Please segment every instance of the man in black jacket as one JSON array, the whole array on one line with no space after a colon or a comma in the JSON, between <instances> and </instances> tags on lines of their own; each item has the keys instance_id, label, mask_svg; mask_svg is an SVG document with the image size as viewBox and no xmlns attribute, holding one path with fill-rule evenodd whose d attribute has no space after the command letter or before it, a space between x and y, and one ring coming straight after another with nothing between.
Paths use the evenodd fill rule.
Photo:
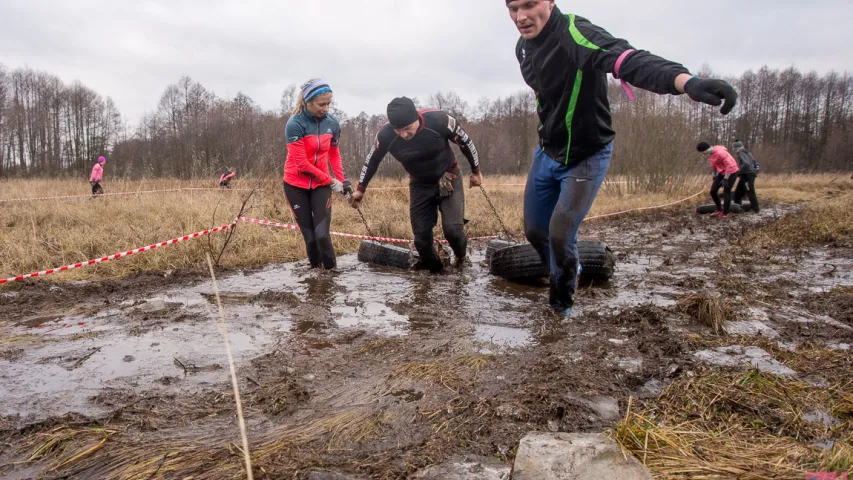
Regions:
<instances>
[{"instance_id":1,"label":"man in black jacket","mask_svg":"<svg viewBox=\"0 0 853 480\"><path fill-rule=\"evenodd\" d=\"M634 48L626 40L614 38L606 31L581 17L563 14L555 5L554 0L505 0L510 15L521 35L516 47L516 54L524 80L535 91L540 122L538 129L539 141L528 176L524 201L525 234L545 263L550 265L550 305L559 314L567 316L571 313L579 268L577 248L578 230L593 201L609 167L615 133L612 129L606 75L612 73L623 81L623 85L631 96L627 82L655 93L677 95L685 92L693 100L717 106L722 104L721 113L728 114L736 103L737 93L724 81L694 77L682 65Z\"/></svg>"},{"instance_id":2,"label":"man in black jacket","mask_svg":"<svg viewBox=\"0 0 853 480\"><path fill-rule=\"evenodd\" d=\"M401 163L410 176L410 218L421 265L433 272L441 272L443 265L433 246L433 229L437 223L438 211L442 216L442 228L456 258L456 264L461 266L465 261L467 249L467 238L464 231L464 196L462 174L449 142L457 144L471 166L470 187L482 185L478 155L474 143L455 118L443 111L432 109L417 109L412 100L402 97L393 100L387 107L388 123L378 132L375 146L366 159L356 191L352 197L352 207L358 208L368 185L386 154L390 154Z\"/></svg>"}]
</instances>

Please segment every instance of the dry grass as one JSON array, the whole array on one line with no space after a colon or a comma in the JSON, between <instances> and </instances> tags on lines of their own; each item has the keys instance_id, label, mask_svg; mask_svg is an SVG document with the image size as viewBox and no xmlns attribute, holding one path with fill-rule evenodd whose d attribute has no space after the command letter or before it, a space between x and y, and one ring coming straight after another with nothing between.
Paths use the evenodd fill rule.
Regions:
<instances>
[{"instance_id":1,"label":"dry grass","mask_svg":"<svg viewBox=\"0 0 853 480\"><path fill-rule=\"evenodd\" d=\"M747 245L754 245L768 248L791 247L802 247L835 244L846 246L853 246L853 191L829 198L820 198L811 202L801 211L765 226L749 234L744 240Z\"/></svg>"},{"instance_id":2,"label":"dry grass","mask_svg":"<svg viewBox=\"0 0 853 480\"><path fill-rule=\"evenodd\" d=\"M726 324L734 319L734 312L727 302L718 295L713 295L697 293L695 294L689 294L681 298L677 304L677 308L683 313L688 315L696 320L701 324L711 328L718 336L726 333L725 328Z\"/></svg>"},{"instance_id":3,"label":"dry grass","mask_svg":"<svg viewBox=\"0 0 853 480\"><path fill-rule=\"evenodd\" d=\"M58 200L0 204L0 277L7 277L108 255L231 222L248 192L205 190L82 199ZM203 268L208 242L205 238L49 277L52 282L94 278L115 278L142 271ZM304 258L304 245L298 233L242 223L221 263L229 267L255 266ZM408 210L408 192L404 181L377 181L368 191L363 210L373 234L401 238L412 238ZM605 185L592 207L591 215L664 204L704 189L703 179L684 181L670 194L622 194L616 184ZM796 201L804 197L813 198L828 187L838 190L851 188L850 182L823 176L762 177L759 185L762 198L772 193L781 200ZM524 177L489 177L486 188L499 214L513 233L521 237L523 186L488 186L524 182ZM68 180L11 180L2 183L2 198L88 194L88 183ZM271 178L264 182L264 191L253 196L246 215L289 223L294 222L278 180ZM500 225L479 190L466 189L468 232L472 237L500 232ZM108 181L104 184L108 192L119 192L214 186L212 182L165 180L131 181ZM358 213L337 199L333 212L332 230L353 233L367 233ZM350 253L357 250L358 240L334 238L338 253ZM211 241L216 250L222 245L223 234L213 234ZM253 181L243 180L235 183L236 188L253 187ZM690 204L708 200L701 196Z\"/></svg>"},{"instance_id":4,"label":"dry grass","mask_svg":"<svg viewBox=\"0 0 853 480\"><path fill-rule=\"evenodd\" d=\"M850 414L850 379L826 388L758 372L728 373L709 371L694 377L686 377L676 381L651 405L639 413L629 411L624 420L615 426L611 434L627 449L648 466L659 479L697 478L702 479L740 478L744 479L801 478L809 471L853 471L853 425ZM840 425L830 427L805 421L804 415L816 411L828 412L840 419ZM825 440L835 441L832 449L827 451L810 443Z\"/></svg>"}]
</instances>

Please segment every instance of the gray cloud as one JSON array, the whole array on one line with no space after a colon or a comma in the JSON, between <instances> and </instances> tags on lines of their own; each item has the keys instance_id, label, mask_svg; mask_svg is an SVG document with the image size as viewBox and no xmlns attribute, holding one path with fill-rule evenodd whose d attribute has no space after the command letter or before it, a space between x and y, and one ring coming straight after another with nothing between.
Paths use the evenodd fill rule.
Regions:
<instances>
[{"instance_id":1,"label":"gray cloud","mask_svg":"<svg viewBox=\"0 0 853 480\"><path fill-rule=\"evenodd\" d=\"M402 94L424 98L439 90L454 90L473 105L482 96L496 97L524 89L513 52L517 34L501 0L327 0L323 2L268 0L99 1L1 0L0 62L11 68L26 66L58 74L66 83L77 79L115 101L130 121L155 108L164 87L186 74L222 96L232 96L242 90L264 108L276 109L283 88L317 75L326 78L335 87L338 106L348 112L382 113L389 98ZM734 75L763 66L845 71L851 57L845 50L853 41L853 32L845 25L853 13L850 0L821 0L806 2L788 0L716 1L713 5L671 0L638 3L623 0L576 3L557 1L563 11L582 15L636 46L683 63L694 72L706 64L721 74Z\"/></svg>"}]
</instances>

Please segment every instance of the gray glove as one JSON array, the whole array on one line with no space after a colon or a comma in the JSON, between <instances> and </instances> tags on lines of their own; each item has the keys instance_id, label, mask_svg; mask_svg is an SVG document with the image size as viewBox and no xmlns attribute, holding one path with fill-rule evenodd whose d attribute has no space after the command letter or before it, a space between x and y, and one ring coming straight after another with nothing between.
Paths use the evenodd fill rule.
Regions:
<instances>
[{"instance_id":1,"label":"gray glove","mask_svg":"<svg viewBox=\"0 0 853 480\"><path fill-rule=\"evenodd\" d=\"M332 190L333 191L337 193L342 194L344 190L343 184L339 181L333 178L331 181L330 186Z\"/></svg>"}]
</instances>

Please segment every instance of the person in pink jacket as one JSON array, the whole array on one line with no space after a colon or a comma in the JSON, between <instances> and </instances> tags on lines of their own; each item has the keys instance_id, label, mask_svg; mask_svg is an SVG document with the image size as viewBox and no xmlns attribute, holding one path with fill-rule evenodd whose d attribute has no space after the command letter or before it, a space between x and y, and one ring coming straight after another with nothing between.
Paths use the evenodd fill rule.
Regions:
<instances>
[{"instance_id":1,"label":"person in pink jacket","mask_svg":"<svg viewBox=\"0 0 853 480\"><path fill-rule=\"evenodd\" d=\"M697 144L697 151L701 152L708 156L713 172L713 182L710 190L710 194L716 206L716 211L711 215L727 218L730 209L733 184L737 176L739 169L737 162L729 153L727 149L723 146L718 145L712 146L706 142L702 141ZM719 195L719 190L721 186L723 190L724 201L722 207Z\"/></svg>"},{"instance_id":2,"label":"person in pink jacket","mask_svg":"<svg viewBox=\"0 0 853 480\"><path fill-rule=\"evenodd\" d=\"M101 156L98 159L97 163L93 166L89 180L92 187L92 196L98 195L104 193L104 191L100 184L102 180L103 176L103 165L105 162L105 157Z\"/></svg>"},{"instance_id":3,"label":"person in pink jacket","mask_svg":"<svg viewBox=\"0 0 853 480\"><path fill-rule=\"evenodd\" d=\"M236 175L236 169L230 166L228 172L224 173L220 176L219 183L220 188L226 188L230 189L230 182L232 178Z\"/></svg>"}]
</instances>

